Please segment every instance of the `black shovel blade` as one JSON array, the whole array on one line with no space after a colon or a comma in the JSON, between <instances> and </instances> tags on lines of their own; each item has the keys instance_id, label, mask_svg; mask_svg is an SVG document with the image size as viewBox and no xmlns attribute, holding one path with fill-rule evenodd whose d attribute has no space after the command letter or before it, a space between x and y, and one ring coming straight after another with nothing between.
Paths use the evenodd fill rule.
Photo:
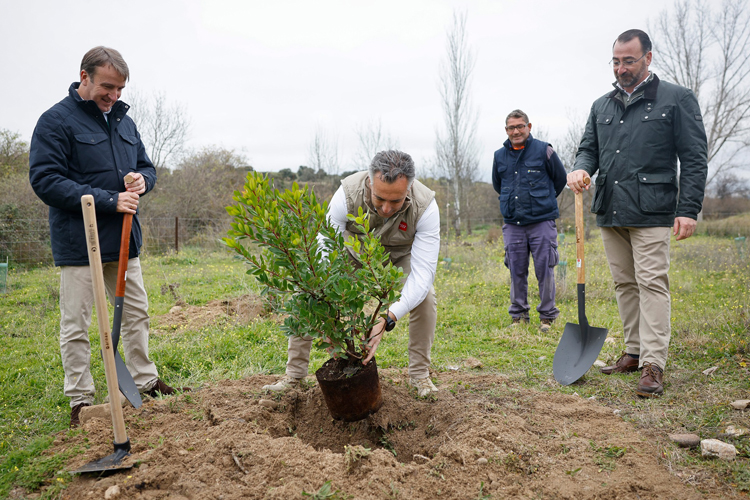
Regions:
<instances>
[{"instance_id":1,"label":"black shovel blade","mask_svg":"<svg viewBox=\"0 0 750 500\"><path fill-rule=\"evenodd\" d=\"M130 442L129 440L124 443L114 445L115 451L113 454L97 460L88 463L78 469L71 472L73 473L82 473L101 472L131 469L133 464L122 465L121 463L125 457L130 456Z\"/></svg>"},{"instance_id":2,"label":"black shovel blade","mask_svg":"<svg viewBox=\"0 0 750 500\"><path fill-rule=\"evenodd\" d=\"M600 353L608 333L608 329L592 327L587 324L581 325L570 323L566 323L564 331L555 353L553 364L553 376L562 385L569 385L581 378L591 367Z\"/></svg>"},{"instance_id":3,"label":"black shovel blade","mask_svg":"<svg viewBox=\"0 0 750 500\"><path fill-rule=\"evenodd\" d=\"M137 409L142 406L142 399L135 382L119 352L120 351L115 351L115 363L118 381L118 386L120 390L133 407ZM113 402L115 398L110 398Z\"/></svg>"}]
</instances>

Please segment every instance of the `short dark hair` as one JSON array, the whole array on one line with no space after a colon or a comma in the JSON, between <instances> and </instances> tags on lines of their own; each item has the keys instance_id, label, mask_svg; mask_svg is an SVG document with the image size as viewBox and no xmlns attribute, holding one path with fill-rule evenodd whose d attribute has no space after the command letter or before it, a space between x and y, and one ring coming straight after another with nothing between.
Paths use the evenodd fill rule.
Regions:
<instances>
[{"instance_id":1,"label":"short dark hair","mask_svg":"<svg viewBox=\"0 0 750 500\"><path fill-rule=\"evenodd\" d=\"M524 121L528 126L529 122L529 119L527 114L521 110L520 109L516 109L516 110L511 111L506 118L505 122L507 126L507 124L509 119L512 118L520 118L524 120Z\"/></svg>"},{"instance_id":2,"label":"short dark hair","mask_svg":"<svg viewBox=\"0 0 750 500\"><path fill-rule=\"evenodd\" d=\"M652 44L648 34L643 31L639 29L631 29L626 31L619 35L613 44L613 48L617 41L624 44L637 37L639 39L644 55L652 50Z\"/></svg>"},{"instance_id":3,"label":"short dark hair","mask_svg":"<svg viewBox=\"0 0 750 500\"><path fill-rule=\"evenodd\" d=\"M89 50L84 56L81 63L81 70L85 71L92 78L95 74L97 67L111 66L118 73L127 81L129 80L129 69L121 54L117 50L102 46L98 46Z\"/></svg>"},{"instance_id":4,"label":"short dark hair","mask_svg":"<svg viewBox=\"0 0 750 500\"><path fill-rule=\"evenodd\" d=\"M397 181L400 176L405 176L410 186L416 175L414 162L409 154L396 150L388 150L377 153L374 157L369 167L369 176L372 182L376 173L380 173L380 180L389 184Z\"/></svg>"}]
</instances>

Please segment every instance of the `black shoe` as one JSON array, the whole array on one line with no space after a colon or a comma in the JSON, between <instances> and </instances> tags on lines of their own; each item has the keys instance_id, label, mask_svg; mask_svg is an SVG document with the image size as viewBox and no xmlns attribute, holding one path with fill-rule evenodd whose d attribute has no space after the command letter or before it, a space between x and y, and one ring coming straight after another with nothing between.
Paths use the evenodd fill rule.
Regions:
<instances>
[{"instance_id":1,"label":"black shoe","mask_svg":"<svg viewBox=\"0 0 750 500\"><path fill-rule=\"evenodd\" d=\"M71 408L73 409L71 410L70 425L71 428L76 428L80 426L80 413L82 408L85 407L92 406L88 403L81 403Z\"/></svg>"},{"instance_id":2,"label":"black shoe","mask_svg":"<svg viewBox=\"0 0 750 500\"><path fill-rule=\"evenodd\" d=\"M184 392L188 392L192 389L189 387L174 388L168 385L159 379L158 378L154 386L150 389L142 393L142 394L155 398L160 394L164 396L174 395L177 391Z\"/></svg>"}]
</instances>

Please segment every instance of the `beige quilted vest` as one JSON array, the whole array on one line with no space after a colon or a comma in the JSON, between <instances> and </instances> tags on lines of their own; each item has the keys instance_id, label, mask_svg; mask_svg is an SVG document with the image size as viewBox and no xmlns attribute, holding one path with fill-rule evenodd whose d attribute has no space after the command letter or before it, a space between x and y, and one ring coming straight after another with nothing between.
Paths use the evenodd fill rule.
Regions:
<instances>
[{"instance_id":1,"label":"beige quilted vest","mask_svg":"<svg viewBox=\"0 0 750 500\"><path fill-rule=\"evenodd\" d=\"M380 236L382 244L390 254L390 259L395 262L402 257L410 254L416 231L417 222L435 197L435 193L417 180L414 180L401 210L388 219L379 216L371 203L371 192L368 181L368 171L363 171L351 175L341 181L345 193L348 213L356 215L360 206L370 213L370 227L374 234ZM361 236L361 232L356 229L354 223L347 222L344 232L345 239L352 235Z\"/></svg>"}]
</instances>

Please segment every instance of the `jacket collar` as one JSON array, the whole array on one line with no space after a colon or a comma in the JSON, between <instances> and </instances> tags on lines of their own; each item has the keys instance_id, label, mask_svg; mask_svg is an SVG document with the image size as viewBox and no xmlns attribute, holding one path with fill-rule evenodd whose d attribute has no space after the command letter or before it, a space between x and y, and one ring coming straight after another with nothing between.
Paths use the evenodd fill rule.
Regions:
<instances>
[{"instance_id":1,"label":"jacket collar","mask_svg":"<svg viewBox=\"0 0 750 500\"><path fill-rule=\"evenodd\" d=\"M81 109L88 114L94 117L100 117L104 118L103 114L94 101L83 99L78 92L80 82L73 82L69 88L69 96L77 105ZM113 130L117 125L117 118L121 118L125 116L130 106L119 99L113 106L108 116L108 120L110 120Z\"/></svg>"},{"instance_id":2,"label":"jacket collar","mask_svg":"<svg viewBox=\"0 0 750 500\"><path fill-rule=\"evenodd\" d=\"M650 82L646 83L643 87L644 93L644 98L647 99L654 100L656 97L659 84L660 81L658 77L655 73L652 73L653 76ZM610 94L609 93L607 97L619 103L619 100L615 98L621 90L615 86L618 84L616 82L612 84L616 87Z\"/></svg>"}]
</instances>

